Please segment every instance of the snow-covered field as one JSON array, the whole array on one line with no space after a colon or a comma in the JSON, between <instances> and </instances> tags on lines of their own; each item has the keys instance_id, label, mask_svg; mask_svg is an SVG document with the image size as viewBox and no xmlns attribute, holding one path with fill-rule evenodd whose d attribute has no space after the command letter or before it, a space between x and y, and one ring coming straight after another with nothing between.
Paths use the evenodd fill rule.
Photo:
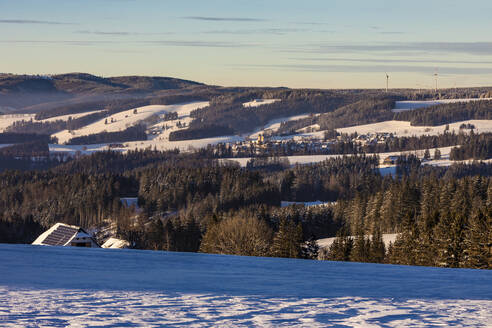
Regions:
<instances>
[{"instance_id":1,"label":"snow-covered field","mask_svg":"<svg viewBox=\"0 0 492 328\"><path fill-rule=\"evenodd\" d=\"M0 327L84 327L88 326L111 327L131 326L146 327L179 326L202 327L208 326L261 327L294 326L311 327L409 327L450 326L489 327L492 322L492 272L485 270L453 269L301 260L144 251L70 248L23 245L0 245L0 261L2 268L0 279Z\"/></svg>"},{"instance_id":2,"label":"snow-covered field","mask_svg":"<svg viewBox=\"0 0 492 328\"><path fill-rule=\"evenodd\" d=\"M309 114L302 114L298 115L287 117L280 118L269 121L263 128L258 129L248 137L253 138L257 138L258 136L259 135L269 131L276 132L280 127L283 122L293 121L309 117L311 115Z\"/></svg>"},{"instance_id":3,"label":"snow-covered field","mask_svg":"<svg viewBox=\"0 0 492 328\"><path fill-rule=\"evenodd\" d=\"M64 121L68 121L70 118L75 119L81 118L85 116L87 116L101 111L103 110L97 110L93 111L74 114L64 115L53 117L37 121L38 122L45 122L60 121L58 120Z\"/></svg>"},{"instance_id":4,"label":"snow-covered field","mask_svg":"<svg viewBox=\"0 0 492 328\"><path fill-rule=\"evenodd\" d=\"M385 121L383 122L337 129L338 132L342 133L351 134L357 132L358 134L381 133L392 133L396 136L410 136L433 135L443 134L447 125L433 126L411 126L409 121ZM457 122L449 124L449 132L459 133L460 129L458 128L463 124L471 124L475 126L474 133L483 133L492 132L492 120L468 120L466 121ZM463 131L469 132L468 129Z\"/></svg>"},{"instance_id":5,"label":"snow-covered field","mask_svg":"<svg viewBox=\"0 0 492 328\"><path fill-rule=\"evenodd\" d=\"M178 115L188 115L192 111L199 108L208 106L209 102L193 102L193 103L173 105L152 105L136 108L136 113L134 113L134 109L132 109L114 114L82 128L70 132L67 130L62 131L55 134L53 136L58 138L59 143L64 143L74 137L82 136L99 133L104 131L111 132L121 131L136 124L140 121L144 120L154 115L160 115L173 112L178 112Z\"/></svg>"},{"instance_id":6,"label":"snow-covered field","mask_svg":"<svg viewBox=\"0 0 492 328\"><path fill-rule=\"evenodd\" d=\"M328 248L332 245L336 238L337 237L331 237L329 238L325 238L316 240L316 241L321 248ZM398 234L383 234L382 237L385 247L388 247L390 243L394 243ZM355 235L350 237L355 238Z\"/></svg>"},{"instance_id":7,"label":"snow-covered field","mask_svg":"<svg viewBox=\"0 0 492 328\"><path fill-rule=\"evenodd\" d=\"M345 156L353 156L350 154L343 155L341 154L334 155L306 155L286 156L292 166L298 164L302 165L306 164L317 163L333 158L337 158ZM374 155L378 155L381 163L383 162L386 157L391 156L398 156L401 154L414 154L420 158L423 158L425 150L413 150L415 151L392 152L372 154L365 154L368 156ZM449 147L443 147L437 148L441 151L442 161L444 163L449 160L449 155L453 146ZM227 161L231 161L236 162L242 167L246 167L247 163L251 158L229 158L223 160ZM430 149L431 156L433 156L435 148ZM436 166L440 161L436 161ZM428 163L432 163L430 160ZM385 166L381 167L385 169Z\"/></svg>"},{"instance_id":8,"label":"snow-covered field","mask_svg":"<svg viewBox=\"0 0 492 328\"><path fill-rule=\"evenodd\" d=\"M222 137L218 137L177 141L171 141L164 139L155 138L150 140L126 142L121 143L124 147L109 148L109 144L77 145L69 145L49 144L50 153L71 156L78 154L85 155L89 155L93 153L110 150L114 151L127 152L131 150L156 149L160 151L178 149L185 152L205 147L210 144L212 145L220 143L236 142L242 140L242 138L235 136L224 136Z\"/></svg>"},{"instance_id":9,"label":"snow-covered field","mask_svg":"<svg viewBox=\"0 0 492 328\"><path fill-rule=\"evenodd\" d=\"M0 115L0 133L4 131L8 127L16 122L25 121L30 121L31 119L36 122L50 122L60 120L64 121L68 121L70 117L73 119L80 118L97 112L99 111L93 111L89 112L81 113L66 115L58 116L46 119L40 120L34 120L36 114L16 114Z\"/></svg>"},{"instance_id":10,"label":"snow-covered field","mask_svg":"<svg viewBox=\"0 0 492 328\"><path fill-rule=\"evenodd\" d=\"M246 107L258 107L264 105L273 103L282 100L280 99L254 99L254 100L247 102L243 103L243 106Z\"/></svg>"},{"instance_id":11,"label":"snow-covered field","mask_svg":"<svg viewBox=\"0 0 492 328\"><path fill-rule=\"evenodd\" d=\"M317 201L306 202L288 201L281 201L281 207L285 207L293 205L303 205L307 207L314 206L324 206L332 203L328 202L325 202L317 200Z\"/></svg>"},{"instance_id":12,"label":"snow-covered field","mask_svg":"<svg viewBox=\"0 0 492 328\"><path fill-rule=\"evenodd\" d=\"M464 103L474 101L488 100L492 100L492 98L463 98L459 99L442 99L438 100L420 101L396 101L395 107L392 112L399 112L416 109L428 107L441 104L460 103L460 102Z\"/></svg>"},{"instance_id":13,"label":"snow-covered field","mask_svg":"<svg viewBox=\"0 0 492 328\"><path fill-rule=\"evenodd\" d=\"M7 115L0 115L0 133L2 133L6 128L19 121L28 121L34 118L35 114L9 114Z\"/></svg>"}]
</instances>

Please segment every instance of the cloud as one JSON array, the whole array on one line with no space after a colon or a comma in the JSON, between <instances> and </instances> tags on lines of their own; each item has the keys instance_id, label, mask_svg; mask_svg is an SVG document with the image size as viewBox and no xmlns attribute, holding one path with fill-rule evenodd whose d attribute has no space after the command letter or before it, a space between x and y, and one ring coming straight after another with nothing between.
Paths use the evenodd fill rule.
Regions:
<instances>
[{"instance_id":1,"label":"cloud","mask_svg":"<svg viewBox=\"0 0 492 328\"><path fill-rule=\"evenodd\" d=\"M127 45L131 44L164 46L181 47L217 48L234 48L255 46L252 44L246 44L231 42L209 41L190 41L168 40L147 40L131 41L109 40L35 40L0 40L0 43L9 44L43 45L60 45L83 46L91 46L112 44L114 45L119 44L123 44Z\"/></svg>"},{"instance_id":2,"label":"cloud","mask_svg":"<svg viewBox=\"0 0 492 328\"><path fill-rule=\"evenodd\" d=\"M109 43L114 44L120 43L121 42L109 41L105 41L83 40L0 40L0 43L9 44L15 44L38 45L61 45L84 46L92 46L100 44L104 45Z\"/></svg>"},{"instance_id":3,"label":"cloud","mask_svg":"<svg viewBox=\"0 0 492 328\"><path fill-rule=\"evenodd\" d=\"M378 33L381 33L379 34L388 35L397 35L406 34L406 32L396 31L383 31Z\"/></svg>"},{"instance_id":4,"label":"cloud","mask_svg":"<svg viewBox=\"0 0 492 328\"><path fill-rule=\"evenodd\" d=\"M321 61L334 62L348 62L371 63L417 63L440 64L482 64L480 65L488 64L492 64L492 60L488 61L484 60L475 61L465 60L452 60L430 59L390 59L384 58L380 59L370 58L350 58L340 57L322 58L299 57L295 58L289 58L295 60L317 62Z\"/></svg>"},{"instance_id":5,"label":"cloud","mask_svg":"<svg viewBox=\"0 0 492 328\"><path fill-rule=\"evenodd\" d=\"M405 53L408 55L414 55L418 53L423 54L448 54L452 53L459 54L484 55L492 55L492 42L407 42L392 42L388 43L366 43L322 44L315 44L300 46L282 50L283 52L300 53L375 53L386 54Z\"/></svg>"},{"instance_id":6,"label":"cloud","mask_svg":"<svg viewBox=\"0 0 492 328\"><path fill-rule=\"evenodd\" d=\"M435 67L433 66L421 66L399 65L327 65L305 64L266 64L264 65L238 65L238 67L245 67L262 69L285 70L307 72L334 73L379 73L383 72L402 73L416 73L433 74ZM475 75L492 74L492 68L485 68L448 67L439 66L439 75Z\"/></svg>"},{"instance_id":7,"label":"cloud","mask_svg":"<svg viewBox=\"0 0 492 328\"><path fill-rule=\"evenodd\" d=\"M243 44L232 42L210 41L186 41L164 40L156 40L152 41L140 41L139 43L151 44L156 45L172 46L177 47L198 47L219 48L235 48L239 47L252 46L250 45Z\"/></svg>"},{"instance_id":8,"label":"cloud","mask_svg":"<svg viewBox=\"0 0 492 328\"><path fill-rule=\"evenodd\" d=\"M193 20L204 21L219 21L238 22L262 22L267 20L265 19L256 18L240 17L219 17L199 16L185 16L187 17L183 17L183 19Z\"/></svg>"},{"instance_id":9,"label":"cloud","mask_svg":"<svg viewBox=\"0 0 492 328\"><path fill-rule=\"evenodd\" d=\"M227 34L238 35L259 34L263 34L284 35L290 33L294 33L310 31L306 29L284 28L266 28L264 29L253 29L231 30L213 30L202 32L208 34Z\"/></svg>"},{"instance_id":10,"label":"cloud","mask_svg":"<svg viewBox=\"0 0 492 328\"><path fill-rule=\"evenodd\" d=\"M94 30L96 31L88 30L81 30L77 31L74 31L74 33L79 34L95 35L106 36L130 36L134 35L138 36L149 35L165 35L174 34L170 32L156 33L147 33L137 32L117 31L102 31Z\"/></svg>"},{"instance_id":11,"label":"cloud","mask_svg":"<svg viewBox=\"0 0 492 328\"><path fill-rule=\"evenodd\" d=\"M73 25L76 23L72 23L53 21L46 21L36 20L16 19L0 19L0 24L32 24L53 25Z\"/></svg>"}]
</instances>

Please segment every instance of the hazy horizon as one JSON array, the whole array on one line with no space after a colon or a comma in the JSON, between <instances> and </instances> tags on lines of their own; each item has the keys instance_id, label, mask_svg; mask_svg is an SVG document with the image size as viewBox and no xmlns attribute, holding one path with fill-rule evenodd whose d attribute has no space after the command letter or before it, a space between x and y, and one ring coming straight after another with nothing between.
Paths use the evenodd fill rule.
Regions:
<instances>
[{"instance_id":1,"label":"hazy horizon","mask_svg":"<svg viewBox=\"0 0 492 328\"><path fill-rule=\"evenodd\" d=\"M390 88L434 88L434 72L439 72L439 88L492 86L492 41L489 34L492 24L488 14L492 11L492 3L485 1L437 1L429 2L349 1L311 1L307 3L292 1L206 1L185 1L177 2L117 0L74 2L56 0L39 2L30 0L12 2L0 0L0 50L2 54L1 72L19 74L55 74L71 72L84 72L101 76L141 75L154 76L167 76L223 86L256 86L335 89L384 88L386 71L390 76Z\"/></svg>"}]
</instances>

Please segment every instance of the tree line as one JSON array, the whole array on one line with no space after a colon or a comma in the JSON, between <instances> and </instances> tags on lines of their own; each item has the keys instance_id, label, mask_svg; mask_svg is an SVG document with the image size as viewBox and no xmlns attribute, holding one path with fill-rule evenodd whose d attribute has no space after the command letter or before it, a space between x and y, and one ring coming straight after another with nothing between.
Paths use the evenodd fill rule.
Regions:
<instances>
[{"instance_id":1,"label":"tree line","mask_svg":"<svg viewBox=\"0 0 492 328\"><path fill-rule=\"evenodd\" d=\"M115 223L118 236L130 241L134 248L264 256L316 258L319 253L314 239L339 236L325 257L329 259L440 266L490 268L492 193L492 165L483 163L462 164L446 168L424 166L413 156L399 158L396 175L382 176L377 168L379 159L362 155L342 157L311 165L281 166L274 170L258 168L253 170L200 157L196 154L162 153L148 150L126 154L106 152L73 160L48 170L30 171L6 171L0 174L0 226L9 229L0 235L0 242L30 242L43 230L57 222L79 225L86 228L102 226L109 220ZM298 205L281 207L281 201L316 201L325 201L325 205L309 207ZM381 245L382 233L399 233L396 242L386 249ZM128 207L119 200L124 197L138 197L138 207Z\"/></svg>"}]
</instances>

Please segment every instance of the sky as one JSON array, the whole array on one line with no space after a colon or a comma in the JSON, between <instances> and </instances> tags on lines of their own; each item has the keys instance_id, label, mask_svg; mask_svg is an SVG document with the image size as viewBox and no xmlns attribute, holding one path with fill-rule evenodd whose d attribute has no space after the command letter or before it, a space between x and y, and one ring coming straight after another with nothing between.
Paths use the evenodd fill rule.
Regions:
<instances>
[{"instance_id":1,"label":"sky","mask_svg":"<svg viewBox=\"0 0 492 328\"><path fill-rule=\"evenodd\" d=\"M223 86L282 86L300 88L385 88L388 73L390 88L434 88L436 80L433 74L438 73L438 87L492 86L492 0L457 1L453 0L400 1L370 0L303 0L109 0L0 0L0 72L23 74L52 74L72 72L85 72L101 76L138 75L169 76Z\"/></svg>"}]
</instances>

